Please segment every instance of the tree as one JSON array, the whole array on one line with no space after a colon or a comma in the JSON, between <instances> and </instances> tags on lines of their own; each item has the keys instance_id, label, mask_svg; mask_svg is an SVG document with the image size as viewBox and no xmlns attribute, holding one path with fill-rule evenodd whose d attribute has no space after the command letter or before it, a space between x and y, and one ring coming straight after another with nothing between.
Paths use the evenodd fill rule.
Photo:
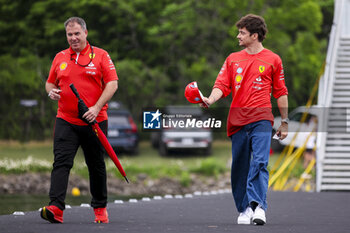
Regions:
<instances>
[{"instance_id":1,"label":"tree","mask_svg":"<svg viewBox=\"0 0 350 233\"><path fill-rule=\"evenodd\" d=\"M51 62L56 53L68 47L65 37L64 21L71 16L80 16L86 20L88 28L88 39L91 44L106 49L115 63L119 79L119 89L113 100L122 101L132 112L137 120L144 107L162 107L169 104L188 104L183 95L184 88L191 81L197 81L204 94L208 96L216 77L226 57L232 52L240 50L236 37L237 30L234 24L239 18L248 13L263 15L268 25L269 33L263 45L281 56L284 64L291 105L296 106L305 104L311 88L316 80L326 54L327 39L332 21L333 0L259 0L251 1L229 0L152 0L137 0L133 1L123 0L83 0L79 1L61 0L0 0L0 90L0 139L17 139L23 135L23 123L29 110L19 105L20 99L37 99L39 104L31 110L35 117L32 121L33 126L30 137L34 139L50 137L57 105L48 99L44 86L50 67ZM214 105L227 108L230 102L230 97Z\"/></svg>"}]
</instances>

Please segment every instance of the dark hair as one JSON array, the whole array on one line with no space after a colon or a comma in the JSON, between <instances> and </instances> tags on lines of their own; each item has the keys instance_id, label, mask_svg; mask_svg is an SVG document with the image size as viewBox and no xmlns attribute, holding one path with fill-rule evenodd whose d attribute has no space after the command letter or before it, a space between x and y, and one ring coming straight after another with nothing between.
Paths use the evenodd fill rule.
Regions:
<instances>
[{"instance_id":1,"label":"dark hair","mask_svg":"<svg viewBox=\"0 0 350 233\"><path fill-rule=\"evenodd\" d=\"M77 23L81 26L83 30L87 30L87 27L85 22L84 19L83 19L79 17L71 17L65 21L64 25L65 29L67 27L69 23Z\"/></svg>"},{"instance_id":2,"label":"dark hair","mask_svg":"<svg viewBox=\"0 0 350 233\"><path fill-rule=\"evenodd\" d=\"M265 38L268 31L267 28L267 26L263 17L256 15L252 14L248 14L240 19L236 24L237 29L241 29L245 27L250 33L250 35L257 33L259 42L262 42Z\"/></svg>"}]
</instances>

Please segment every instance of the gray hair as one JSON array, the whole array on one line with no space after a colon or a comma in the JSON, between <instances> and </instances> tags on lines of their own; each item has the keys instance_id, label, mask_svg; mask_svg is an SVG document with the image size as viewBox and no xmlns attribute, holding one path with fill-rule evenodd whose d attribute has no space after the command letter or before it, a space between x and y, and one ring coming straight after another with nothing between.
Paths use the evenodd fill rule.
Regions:
<instances>
[{"instance_id":1,"label":"gray hair","mask_svg":"<svg viewBox=\"0 0 350 233\"><path fill-rule=\"evenodd\" d=\"M66 29L69 23L77 23L81 26L83 30L87 30L87 27L85 22L84 19L83 19L79 17L71 17L65 21L64 26Z\"/></svg>"}]
</instances>

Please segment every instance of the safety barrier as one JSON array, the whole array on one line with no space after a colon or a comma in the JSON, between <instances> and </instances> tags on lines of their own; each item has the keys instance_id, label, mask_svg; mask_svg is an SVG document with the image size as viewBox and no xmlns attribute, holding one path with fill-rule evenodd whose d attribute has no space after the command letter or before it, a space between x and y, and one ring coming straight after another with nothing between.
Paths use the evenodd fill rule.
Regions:
<instances>
[{"instance_id":1,"label":"safety barrier","mask_svg":"<svg viewBox=\"0 0 350 233\"><path fill-rule=\"evenodd\" d=\"M306 110L303 114L300 121L300 125L293 137L290 144L285 147L270 170L269 189L271 186L273 190L285 190L290 188L287 183L293 170L297 165L306 148L308 142L312 135L316 134L317 130L317 124L308 135L302 146L296 149L295 148L296 139L299 134L301 129L301 125L306 121L308 114L310 108L315 99L321 78L324 72L325 68L325 63L324 63L319 73L318 78L313 87L309 98L306 104ZM306 177L312 170L316 162L312 160L308 166L302 174L297 184L293 189L294 191L298 191L306 179ZM316 144L312 151L315 151L317 147L316 148Z\"/></svg>"}]
</instances>

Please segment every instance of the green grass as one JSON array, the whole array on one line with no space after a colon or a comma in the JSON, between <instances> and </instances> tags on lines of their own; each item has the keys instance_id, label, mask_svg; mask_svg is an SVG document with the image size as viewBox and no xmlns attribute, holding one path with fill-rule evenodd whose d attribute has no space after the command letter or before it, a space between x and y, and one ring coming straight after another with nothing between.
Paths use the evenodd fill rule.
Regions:
<instances>
[{"instance_id":1,"label":"green grass","mask_svg":"<svg viewBox=\"0 0 350 233\"><path fill-rule=\"evenodd\" d=\"M32 156L38 159L41 159L51 161L53 160L53 155L52 143L51 141L37 142L21 143L13 141L1 141L0 144L0 159L6 158L15 159L24 159L28 157L28 156Z\"/></svg>"},{"instance_id":2,"label":"green grass","mask_svg":"<svg viewBox=\"0 0 350 233\"><path fill-rule=\"evenodd\" d=\"M129 155L117 154L127 174L128 178L132 180L136 178L139 173L144 173L153 178L157 178L163 176L176 177L185 185L189 183L189 173L196 173L206 175L216 175L221 172L229 170L228 162L231 156L231 145L229 140L223 140L213 142L213 152L211 156L203 156L197 153L191 153L185 152L177 153L173 153L169 156L164 157L160 156L157 150L151 147L150 143L146 141L140 143L139 151L139 155ZM52 142L47 141L45 142L34 142L23 144L15 142L0 142L0 173L21 173L30 171L39 172L51 171L53 159ZM84 160L83 155L80 149L77 154L72 172L87 178L88 174ZM115 166L111 160L106 157L107 171L113 173L118 177L121 177Z\"/></svg>"},{"instance_id":3,"label":"green grass","mask_svg":"<svg viewBox=\"0 0 350 233\"><path fill-rule=\"evenodd\" d=\"M140 144L140 153L136 156L121 156L121 162L126 169L128 173L132 175L138 173L145 173L153 177L165 176L176 177L174 176L180 177L181 176L186 177L186 175L182 174L184 172L199 173L211 175L210 169L217 169L217 164L220 164L220 171L228 169L227 164L231 157L230 141L216 141L213 145L213 152L211 156L204 156L197 153L187 153L189 152L174 153L165 157L160 156L157 150L151 147L147 141ZM203 172L203 163L210 163L214 166L208 166L208 171Z\"/></svg>"},{"instance_id":4,"label":"green grass","mask_svg":"<svg viewBox=\"0 0 350 233\"><path fill-rule=\"evenodd\" d=\"M204 156L197 153L182 152L180 153L173 153L169 156L164 157L160 156L157 150L151 146L148 141L142 141L139 146L139 155L133 155L117 154L127 174L128 178L132 181L136 179L138 174L143 173L152 178L157 178L166 176L171 177L175 177L185 186L189 184L190 180L190 174L194 173L206 176L214 176L230 170L231 144L229 140L214 141L211 156ZM52 141L46 141L44 142L32 142L23 144L16 142L0 142L0 173L4 174L9 173L40 172L50 172L52 167L53 157ZM88 174L83 155L81 150L78 151L72 172L81 176L87 178ZM106 158L107 171L122 179L122 178L112 161L108 158ZM291 177L299 177L303 170L301 162L293 169ZM270 157L269 169L273 165L279 154L275 154Z\"/></svg>"}]
</instances>

